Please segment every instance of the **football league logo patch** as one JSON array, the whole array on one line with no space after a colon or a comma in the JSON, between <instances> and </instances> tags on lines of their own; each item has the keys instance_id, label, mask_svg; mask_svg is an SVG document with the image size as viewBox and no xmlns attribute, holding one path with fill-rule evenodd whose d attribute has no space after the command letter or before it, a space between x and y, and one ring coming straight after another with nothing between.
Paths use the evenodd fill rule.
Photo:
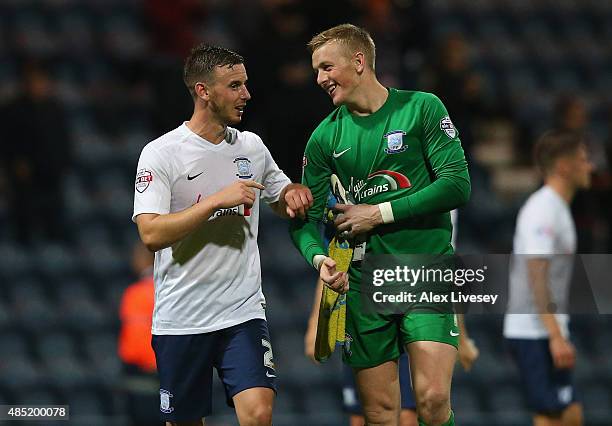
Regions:
<instances>
[{"instance_id":1,"label":"football league logo patch","mask_svg":"<svg viewBox=\"0 0 612 426\"><path fill-rule=\"evenodd\" d=\"M171 402L170 400L173 396L173 394L164 389L160 389L160 410L164 413L170 413L174 411L174 407L171 407Z\"/></svg>"},{"instance_id":2,"label":"football league logo patch","mask_svg":"<svg viewBox=\"0 0 612 426\"><path fill-rule=\"evenodd\" d=\"M409 147L406 145L404 145L403 137L407 133L399 129L391 132L387 133L383 136L387 142L387 147L384 151L388 154L396 154L404 151Z\"/></svg>"},{"instance_id":3,"label":"football league logo patch","mask_svg":"<svg viewBox=\"0 0 612 426\"><path fill-rule=\"evenodd\" d=\"M444 131L448 137L452 139L456 137L457 136L457 132L449 116L446 116L441 119L440 124L440 129Z\"/></svg>"},{"instance_id":4,"label":"football league logo patch","mask_svg":"<svg viewBox=\"0 0 612 426\"><path fill-rule=\"evenodd\" d=\"M237 157L234 161L237 167L238 172L236 176L242 179L249 179L253 177L251 170L251 163L249 159L244 157Z\"/></svg>"},{"instance_id":5,"label":"football league logo patch","mask_svg":"<svg viewBox=\"0 0 612 426\"><path fill-rule=\"evenodd\" d=\"M140 169L137 173L135 184L135 188L137 192L142 193L148 188L153 180L153 176L151 171L147 169Z\"/></svg>"}]
</instances>

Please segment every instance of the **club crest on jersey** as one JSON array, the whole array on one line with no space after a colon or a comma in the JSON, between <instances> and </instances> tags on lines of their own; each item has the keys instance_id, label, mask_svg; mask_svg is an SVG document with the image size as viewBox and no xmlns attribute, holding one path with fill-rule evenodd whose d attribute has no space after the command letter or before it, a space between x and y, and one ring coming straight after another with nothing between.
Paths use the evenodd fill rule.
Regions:
<instances>
[{"instance_id":1,"label":"club crest on jersey","mask_svg":"<svg viewBox=\"0 0 612 426\"><path fill-rule=\"evenodd\" d=\"M383 136L387 142L387 147L384 151L388 154L395 154L400 153L406 150L409 147L403 143L403 137L407 133L399 129L391 132L387 133Z\"/></svg>"},{"instance_id":2,"label":"club crest on jersey","mask_svg":"<svg viewBox=\"0 0 612 426\"><path fill-rule=\"evenodd\" d=\"M137 173L135 184L135 188L137 192L142 193L148 188L153 180L153 176L151 171L147 169L140 169Z\"/></svg>"},{"instance_id":3,"label":"club crest on jersey","mask_svg":"<svg viewBox=\"0 0 612 426\"><path fill-rule=\"evenodd\" d=\"M251 170L251 163L249 159L244 157L235 158L234 163L236 164L238 172L236 176L242 179L249 179L253 177Z\"/></svg>"},{"instance_id":4,"label":"club crest on jersey","mask_svg":"<svg viewBox=\"0 0 612 426\"><path fill-rule=\"evenodd\" d=\"M448 137L452 139L456 137L457 136L457 132L449 116L446 116L441 119L440 124L440 129L444 131Z\"/></svg>"},{"instance_id":5,"label":"club crest on jersey","mask_svg":"<svg viewBox=\"0 0 612 426\"><path fill-rule=\"evenodd\" d=\"M160 389L160 411L161 411L165 413L170 413L174 411L174 407L171 407L171 402L170 400L173 396L173 394L164 389Z\"/></svg>"}]
</instances>

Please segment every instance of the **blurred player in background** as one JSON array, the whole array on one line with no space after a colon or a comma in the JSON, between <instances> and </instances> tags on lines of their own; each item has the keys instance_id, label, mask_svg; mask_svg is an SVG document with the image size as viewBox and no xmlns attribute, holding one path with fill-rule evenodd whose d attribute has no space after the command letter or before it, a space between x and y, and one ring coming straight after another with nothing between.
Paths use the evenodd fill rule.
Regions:
<instances>
[{"instance_id":1,"label":"blurred player in background","mask_svg":"<svg viewBox=\"0 0 612 426\"><path fill-rule=\"evenodd\" d=\"M2 108L0 118L3 134L3 142L0 157L0 166L5 165L9 185L8 202L10 228L15 232L15 237L23 244L32 244L39 241L60 241L66 237L64 226L64 202L63 183L71 165L72 153L71 135L68 118L58 95L57 83L44 63L30 60L24 63L19 73L22 79L21 90L16 98Z\"/></svg>"},{"instance_id":2,"label":"blurred player in background","mask_svg":"<svg viewBox=\"0 0 612 426\"><path fill-rule=\"evenodd\" d=\"M514 236L513 257L510 273L510 298L504 324L504 335L511 353L519 368L524 389L536 426L582 425L582 407L577 401L572 375L576 359L576 351L569 339L569 314L556 312L568 312L568 297L573 265L573 255L576 250L576 234L574 222L570 210L570 204L577 191L589 187L592 168L582 136L577 133L561 130L555 130L544 134L534 146L535 161L544 176L544 186L531 195L519 212Z\"/></svg>"},{"instance_id":3,"label":"blurred player in background","mask_svg":"<svg viewBox=\"0 0 612 426\"><path fill-rule=\"evenodd\" d=\"M292 222L291 236L303 256L318 270L324 283L335 291L348 292L346 330L351 349L344 352L344 361L353 368L367 424L396 425L400 414L398 359L402 348L409 353L413 385L420 425L454 425L454 417L450 407L450 390L453 367L456 359L459 333L454 313L440 313L440 306L423 307L425 311L436 314L409 313L403 316L366 315L360 311L360 258L354 256L349 273L335 272L335 262L328 256L317 226L325 207L331 174L335 173L358 204L335 206L341 214L334 224L349 237L359 235L366 238L365 251L378 254L393 253L417 253L452 254L450 211L466 202L471 191L467 165L457 132L440 100L432 94L388 89L378 82L375 72L375 46L369 34L363 29L348 24L335 27L315 36L309 43L318 84L328 93L337 108L315 130L305 149L303 183L312 190L315 202L306 220Z\"/></svg>"},{"instance_id":4,"label":"blurred player in background","mask_svg":"<svg viewBox=\"0 0 612 426\"><path fill-rule=\"evenodd\" d=\"M118 353L124 367L124 388L127 394L127 405L132 426L140 426L161 424L157 413L159 382L156 368L155 355L151 346L151 334L152 316L154 304L153 254L139 241L133 246L131 263L132 269L139 279L127 287L122 295L119 312L121 323L118 345Z\"/></svg>"},{"instance_id":5,"label":"blurred player in background","mask_svg":"<svg viewBox=\"0 0 612 426\"><path fill-rule=\"evenodd\" d=\"M240 425L271 425L276 372L265 315L265 301L261 288L261 274L257 240L260 197L279 214L287 217L304 216L312 201L310 191L302 185L292 183L277 166L261 139L251 132L242 132L228 126L240 123L246 105L251 96L246 86L247 78L243 57L227 49L203 44L193 49L184 66L184 81L194 101L194 111L190 120L145 146L140 157L135 185L134 220L144 243L155 255L155 307L153 317L153 343L160 380L160 412L167 424L198 425L211 413L213 366L224 384L228 404L235 407Z\"/></svg>"},{"instance_id":6,"label":"blurred player in background","mask_svg":"<svg viewBox=\"0 0 612 426\"><path fill-rule=\"evenodd\" d=\"M418 426L416 408L410 378L408 355L404 353L399 357L398 366L400 386L401 408L399 426ZM363 411L356 389L355 382L351 368L344 364L343 373L343 407L345 412L349 413L349 426L363 426L365 422ZM316 286L313 303L304 339L305 355L314 362L317 362L315 358L315 348L321 296L323 289L323 282L319 277ZM457 314L460 331L458 354L458 360L462 365L465 371L469 371L479 355L479 351L474 342L469 337L465 326L463 314ZM457 210L452 210L451 215L453 230L452 237L453 247L456 247ZM325 234L327 242L331 232L327 226Z\"/></svg>"}]
</instances>

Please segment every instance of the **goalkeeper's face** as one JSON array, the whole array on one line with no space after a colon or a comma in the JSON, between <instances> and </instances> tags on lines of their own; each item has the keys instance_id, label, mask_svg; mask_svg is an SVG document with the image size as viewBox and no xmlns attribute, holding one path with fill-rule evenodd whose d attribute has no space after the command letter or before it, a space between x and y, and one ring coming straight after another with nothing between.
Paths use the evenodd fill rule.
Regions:
<instances>
[{"instance_id":1,"label":"goalkeeper's face","mask_svg":"<svg viewBox=\"0 0 612 426\"><path fill-rule=\"evenodd\" d=\"M317 76L317 83L331 98L335 106L350 103L354 92L359 83L359 64L356 64L348 53L347 48L334 41L325 44L314 51L312 55L312 66Z\"/></svg>"}]
</instances>

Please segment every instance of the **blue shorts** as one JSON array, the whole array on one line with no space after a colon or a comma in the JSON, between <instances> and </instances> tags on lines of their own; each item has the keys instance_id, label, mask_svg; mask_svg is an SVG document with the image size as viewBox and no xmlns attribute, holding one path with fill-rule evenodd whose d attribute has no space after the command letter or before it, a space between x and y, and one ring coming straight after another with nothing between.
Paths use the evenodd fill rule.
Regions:
<instances>
[{"instance_id":1,"label":"blue shorts","mask_svg":"<svg viewBox=\"0 0 612 426\"><path fill-rule=\"evenodd\" d=\"M357 415L363 415L363 410L359 400L352 368L343 363L343 407L345 412ZM416 410L416 404L413 395L410 378L410 374L408 357L406 353L402 353L399 359L399 366L398 364L401 398L401 408L404 409Z\"/></svg>"},{"instance_id":2,"label":"blue shorts","mask_svg":"<svg viewBox=\"0 0 612 426\"><path fill-rule=\"evenodd\" d=\"M214 366L224 386L228 405L233 406L232 397L243 390L255 387L271 388L276 392L273 358L266 320L255 319L228 328L208 333L184 335L153 335L152 344L155 353L160 383L160 415L162 420L176 422L198 420L211 414L212 410L212 375Z\"/></svg>"},{"instance_id":3,"label":"blue shorts","mask_svg":"<svg viewBox=\"0 0 612 426\"><path fill-rule=\"evenodd\" d=\"M526 391L527 403L531 411L537 414L550 415L558 415L570 404L577 401L573 382L571 369L555 369L550 351L548 339L505 339L510 352L519 368L522 385Z\"/></svg>"}]
</instances>

